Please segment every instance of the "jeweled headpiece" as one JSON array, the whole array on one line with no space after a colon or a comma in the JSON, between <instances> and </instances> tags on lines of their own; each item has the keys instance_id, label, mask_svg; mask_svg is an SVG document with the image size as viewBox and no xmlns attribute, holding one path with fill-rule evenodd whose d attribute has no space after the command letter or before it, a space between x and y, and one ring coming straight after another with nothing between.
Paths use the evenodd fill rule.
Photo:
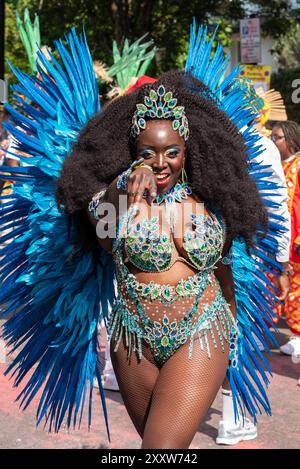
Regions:
<instances>
[{"instance_id":1,"label":"jeweled headpiece","mask_svg":"<svg viewBox=\"0 0 300 469\"><path fill-rule=\"evenodd\" d=\"M189 136L189 129L187 117L183 106L177 106L177 100L171 91L166 91L164 86L160 85L157 90L150 90L149 96L145 96L144 103L140 103L136 105L136 110L133 116L131 131L131 137L136 138L140 133L140 132L146 128L146 118L155 119L165 119L172 120L172 126L174 130L179 131L179 135L186 141Z\"/></svg>"}]
</instances>

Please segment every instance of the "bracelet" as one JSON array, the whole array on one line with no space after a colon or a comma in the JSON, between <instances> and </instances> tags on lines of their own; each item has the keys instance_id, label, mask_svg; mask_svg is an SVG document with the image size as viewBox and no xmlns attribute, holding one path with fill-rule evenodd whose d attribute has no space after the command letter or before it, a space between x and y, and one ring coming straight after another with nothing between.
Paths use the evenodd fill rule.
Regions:
<instances>
[{"instance_id":1,"label":"bracelet","mask_svg":"<svg viewBox=\"0 0 300 469\"><path fill-rule=\"evenodd\" d=\"M91 201L89 203L88 207L88 211L90 212L94 219L99 220L100 217L99 216L97 212L97 209L99 205L103 200L107 191L107 188L103 189L93 196Z\"/></svg>"},{"instance_id":2,"label":"bracelet","mask_svg":"<svg viewBox=\"0 0 300 469\"><path fill-rule=\"evenodd\" d=\"M152 167L146 164L142 163L138 165L139 166L134 167L134 171L135 170L141 167L144 167L150 169L153 173L153 171Z\"/></svg>"},{"instance_id":3,"label":"bracelet","mask_svg":"<svg viewBox=\"0 0 300 469\"><path fill-rule=\"evenodd\" d=\"M137 166L144 162L144 158L140 158L140 159L133 162L128 169L119 175L117 179L117 189L121 189L125 191L127 190L127 182L128 178L135 168Z\"/></svg>"}]
</instances>

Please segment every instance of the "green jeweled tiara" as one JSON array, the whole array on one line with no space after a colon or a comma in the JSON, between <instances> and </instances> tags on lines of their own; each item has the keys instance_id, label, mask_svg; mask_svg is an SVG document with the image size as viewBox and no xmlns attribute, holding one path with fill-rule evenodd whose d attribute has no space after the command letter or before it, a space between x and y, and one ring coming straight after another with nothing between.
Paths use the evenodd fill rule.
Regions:
<instances>
[{"instance_id":1,"label":"green jeweled tiara","mask_svg":"<svg viewBox=\"0 0 300 469\"><path fill-rule=\"evenodd\" d=\"M136 138L140 133L140 132L146 128L146 118L157 119L168 119L172 120L172 126L174 130L179 131L179 135L186 141L189 136L189 129L187 117L183 106L177 106L177 99L173 97L173 93L170 91L166 92L165 87L161 84L157 90L150 90L149 96L145 96L144 100L144 104L140 103L136 105L136 110L133 116L131 132L131 137Z\"/></svg>"}]
</instances>

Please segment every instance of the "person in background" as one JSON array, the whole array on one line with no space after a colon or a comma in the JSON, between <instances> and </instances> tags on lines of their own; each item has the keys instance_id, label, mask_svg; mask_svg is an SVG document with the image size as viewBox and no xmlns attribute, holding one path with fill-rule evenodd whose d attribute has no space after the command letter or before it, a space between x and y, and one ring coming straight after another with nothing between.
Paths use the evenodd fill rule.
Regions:
<instances>
[{"instance_id":1,"label":"person in background","mask_svg":"<svg viewBox=\"0 0 300 469\"><path fill-rule=\"evenodd\" d=\"M0 121L0 165L2 165L10 167L15 166L19 166L19 158L9 155L10 150L12 142L12 138L8 131L7 131L5 127L4 122L8 120L8 114L6 109L2 109L0 116L1 116ZM12 181L8 180L1 180L0 185L1 195L7 195L12 192ZM10 173L6 172L7 176L9 177Z\"/></svg>"},{"instance_id":2,"label":"person in background","mask_svg":"<svg viewBox=\"0 0 300 469\"><path fill-rule=\"evenodd\" d=\"M288 206L291 216L291 235L290 258L291 267L290 288L290 292L285 303L279 308L279 315L285 314L286 322L292 331L293 335L287 343L280 347L281 352L288 355L300 355L300 127L295 121L288 121L284 122L277 122L272 129L271 139L276 145L280 153L283 168L286 179L289 197Z\"/></svg>"},{"instance_id":3,"label":"person in background","mask_svg":"<svg viewBox=\"0 0 300 469\"><path fill-rule=\"evenodd\" d=\"M8 118L8 115L6 110L0 108L0 165L3 165L5 157L5 149L6 151L9 145L9 137L7 132L3 124ZM4 186L3 185L2 181L0 181L0 187Z\"/></svg>"},{"instance_id":4,"label":"person in background","mask_svg":"<svg viewBox=\"0 0 300 469\"><path fill-rule=\"evenodd\" d=\"M243 80L241 86L245 86L245 93L251 100L253 111L258 113L256 120L255 129L259 134L260 138L255 145L263 146L263 150L256 159L265 166L269 166L270 175L269 177L272 182L276 182L282 188L277 191L276 195L268 196L268 202L274 202L275 205L267 207L269 215L280 215L284 220L284 224L285 232L280 235L277 240L278 248L276 259L282 266L283 271L281 276L277 277L274 281L276 287L279 292L278 301L285 302L289 292L289 255L291 232L290 224L291 224L289 211L287 206L288 196L284 173L282 168L280 154L274 143L265 134L264 127L266 116L265 109L268 108L268 118L272 107L269 103L266 103L265 95L259 96L254 89L250 81ZM257 428L250 419L240 420L236 423L235 421L232 394L227 378L223 381L222 390L222 416L219 423L218 434L216 440L216 444L235 445L241 441L255 439L257 436ZM275 115L279 118L286 119L286 115L285 111L280 114L277 106ZM261 342L254 336L253 336L260 350L264 350ZM241 132L247 131L246 125Z\"/></svg>"}]
</instances>

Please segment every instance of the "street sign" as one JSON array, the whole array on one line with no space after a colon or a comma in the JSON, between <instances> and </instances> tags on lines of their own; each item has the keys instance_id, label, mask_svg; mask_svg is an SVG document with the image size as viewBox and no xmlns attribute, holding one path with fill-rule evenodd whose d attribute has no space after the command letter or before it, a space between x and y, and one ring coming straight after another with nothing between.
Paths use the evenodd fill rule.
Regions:
<instances>
[{"instance_id":1,"label":"street sign","mask_svg":"<svg viewBox=\"0 0 300 469\"><path fill-rule=\"evenodd\" d=\"M252 18L250 19L246 19L240 20L240 41L241 59L241 63L246 64L253 64L261 62L261 45L260 22L260 18Z\"/></svg>"},{"instance_id":2,"label":"street sign","mask_svg":"<svg viewBox=\"0 0 300 469\"><path fill-rule=\"evenodd\" d=\"M266 91L270 89L271 70L271 66L269 65L245 65L243 69L240 73L240 75L245 77L251 79L255 88L257 88L261 87Z\"/></svg>"}]
</instances>

